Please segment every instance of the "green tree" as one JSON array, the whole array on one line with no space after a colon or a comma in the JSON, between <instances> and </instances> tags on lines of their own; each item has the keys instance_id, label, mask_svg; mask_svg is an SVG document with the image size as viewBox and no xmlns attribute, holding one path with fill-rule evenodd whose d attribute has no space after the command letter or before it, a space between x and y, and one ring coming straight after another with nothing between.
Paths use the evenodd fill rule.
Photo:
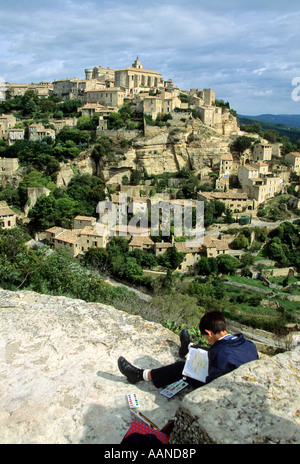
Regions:
<instances>
[{"instance_id":1,"label":"green tree","mask_svg":"<svg viewBox=\"0 0 300 464\"><path fill-rule=\"evenodd\" d=\"M240 153L243 153L246 149L250 149L252 146L252 140L250 137L246 136L239 136L232 145L232 148Z\"/></svg>"},{"instance_id":2,"label":"green tree","mask_svg":"<svg viewBox=\"0 0 300 464\"><path fill-rule=\"evenodd\" d=\"M126 257L125 268L125 277L131 281L135 281L139 277L143 276L143 272L142 267L138 264L136 259L132 257L128 256Z\"/></svg>"},{"instance_id":3,"label":"green tree","mask_svg":"<svg viewBox=\"0 0 300 464\"><path fill-rule=\"evenodd\" d=\"M226 274L234 275L235 274L237 269L240 265L240 261L236 257L226 254L222 254L217 257L218 267L219 272Z\"/></svg>"},{"instance_id":4,"label":"green tree","mask_svg":"<svg viewBox=\"0 0 300 464\"><path fill-rule=\"evenodd\" d=\"M24 117L29 116L33 117L38 110L39 108L39 104L38 106L39 99L36 91L34 90L28 89L21 98L22 113Z\"/></svg>"},{"instance_id":5,"label":"green tree","mask_svg":"<svg viewBox=\"0 0 300 464\"><path fill-rule=\"evenodd\" d=\"M107 266L108 258L108 253L106 249L98 248L90 248L84 255L84 256L83 260L85 265L95 267L101 270L105 268Z\"/></svg>"},{"instance_id":6,"label":"green tree","mask_svg":"<svg viewBox=\"0 0 300 464\"><path fill-rule=\"evenodd\" d=\"M160 255L159 255L157 260L159 264L167 268L172 269L174 270L178 268L183 261L186 253L178 252L175 246L173 248Z\"/></svg>"},{"instance_id":7,"label":"green tree","mask_svg":"<svg viewBox=\"0 0 300 464\"><path fill-rule=\"evenodd\" d=\"M112 153L112 149L113 145L112 140L105 136L101 136L97 141L92 152L92 157L95 162L98 163L100 159L109 155Z\"/></svg>"},{"instance_id":8,"label":"green tree","mask_svg":"<svg viewBox=\"0 0 300 464\"><path fill-rule=\"evenodd\" d=\"M18 188L18 193L20 200L21 205L25 205L27 198L27 188L33 188L44 187L49 189L54 190L56 186L49 176L45 176L40 172L33 170L26 174L20 182Z\"/></svg>"},{"instance_id":9,"label":"green tree","mask_svg":"<svg viewBox=\"0 0 300 464\"><path fill-rule=\"evenodd\" d=\"M201 259L197 262L196 267L196 272L200 275L209 275L216 274L217 270L218 270L218 266L216 258L210 257L201 257Z\"/></svg>"},{"instance_id":10,"label":"green tree","mask_svg":"<svg viewBox=\"0 0 300 464\"><path fill-rule=\"evenodd\" d=\"M231 209L228 207L226 207L225 211L224 222L228 224L232 224L234 221L233 215Z\"/></svg>"},{"instance_id":11,"label":"green tree","mask_svg":"<svg viewBox=\"0 0 300 464\"><path fill-rule=\"evenodd\" d=\"M130 185L138 185L140 183L142 176L140 171L138 170L133 170L130 175Z\"/></svg>"},{"instance_id":12,"label":"green tree","mask_svg":"<svg viewBox=\"0 0 300 464\"><path fill-rule=\"evenodd\" d=\"M242 255L240 259L242 267L251 266L254 264L255 260L255 256L248 252Z\"/></svg>"},{"instance_id":13,"label":"green tree","mask_svg":"<svg viewBox=\"0 0 300 464\"><path fill-rule=\"evenodd\" d=\"M249 241L247 237L244 234L240 233L235 239L233 242L233 244L234 248L239 249L243 249L248 247L249 245Z\"/></svg>"},{"instance_id":14,"label":"green tree","mask_svg":"<svg viewBox=\"0 0 300 464\"><path fill-rule=\"evenodd\" d=\"M38 198L34 207L29 210L28 217L32 220L31 227L35 230L45 230L55 225L56 225L56 221L57 217L56 212L56 206L54 197L51 195L47 196L44 194Z\"/></svg>"},{"instance_id":15,"label":"green tree","mask_svg":"<svg viewBox=\"0 0 300 464\"><path fill-rule=\"evenodd\" d=\"M124 120L122 116L123 115L118 112L114 112L110 113L107 119L108 123L108 126L107 126L109 130L116 130L124 128L126 126L126 122Z\"/></svg>"}]
</instances>

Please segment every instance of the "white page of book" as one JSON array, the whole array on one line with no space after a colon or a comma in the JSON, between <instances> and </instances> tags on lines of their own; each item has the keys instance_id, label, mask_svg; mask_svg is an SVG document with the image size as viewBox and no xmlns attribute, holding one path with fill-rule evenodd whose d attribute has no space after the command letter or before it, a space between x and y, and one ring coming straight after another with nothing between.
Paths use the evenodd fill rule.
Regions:
<instances>
[{"instance_id":1,"label":"white page of book","mask_svg":"<svg viewBox=\"0 0 300 464\"><path fill-rule=\"evenodd\" d=\"M193 378L202 382L205 382L206 378L208 375L209 360L208 357L208 351L204 350L200 348L196 348L190 347L186 362L183 371L183 375Z\"/></svg>"}]
</instances>

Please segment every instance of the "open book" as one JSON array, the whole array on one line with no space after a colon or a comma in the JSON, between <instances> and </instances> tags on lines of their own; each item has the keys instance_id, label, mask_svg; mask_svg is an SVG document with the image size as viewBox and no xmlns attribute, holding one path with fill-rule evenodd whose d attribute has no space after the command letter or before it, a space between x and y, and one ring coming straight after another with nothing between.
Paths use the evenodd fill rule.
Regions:
<instances>
[{"instance_id":1,"label":"open book","mask_svg":"<svg viewBox=\"0 0 300 464\"><path fill-rule=\"evenodd\" d=\"M208 375L208 365L209 367L208 351L204 350L200 348L196 348L190 347L188 355L182 374L205 383L206 378Z\"/></svg>"}]
</instances>

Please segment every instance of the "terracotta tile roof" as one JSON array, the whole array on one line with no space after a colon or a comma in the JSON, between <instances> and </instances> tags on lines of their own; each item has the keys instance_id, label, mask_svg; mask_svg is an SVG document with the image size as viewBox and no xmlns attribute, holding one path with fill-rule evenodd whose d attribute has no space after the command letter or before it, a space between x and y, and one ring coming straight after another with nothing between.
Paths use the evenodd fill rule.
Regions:
<instances>
[{"instance_id":1,"label":"terracotta tile roof","mask_svg":"<svg viewBox=\"0 0 300 464\"><path fill-rule=\"evenodd\" d=\"M93 217L83 216L78 215L78 216L75 217L74 220L80 220L87 221L91 221L91 222L96 220L97 219Z\"/></svg>"},{"instance_id":2,"label":"terracotta tile roof","mask_svg":"<svg viewBox=\"0 0 300 464\"><path fill-rule=\"evenodd\" d=\"M149 245L153 245L154 243L150 237L148 236L133 236L129 244L129 245L138 246Z\"/></svg>"},{"instance_id":3,"label":"terracotta tile roof","mask_svg":"<svg viewBox=\"0 0 300 464\"><path fill-rule=\"evenodd\" d=\"M98 223L94 226L86 226L81 230L79 234L82 235L88 235L101 237L108 234L108 229L102 224Z\"/></svg>"},{"instance_id":4,"label":"terracotta tile roof","mask_svg":"<svg viewBox=\"0 0 300 464\"><path fill-rule=\"evenodd\" d=\"M5 207L0 207L0 216L12 215L16 215L15 214L8 206L3 206Z\"/></svg>"},{"instance_id":5,"label":"terracotta tile roof","mask_svg":"<svg viewBox=\"0 0 300 464\"><path fill-rule=\"evenodd\" d=\"M206 248L216 248L216 250L225 250L229 249L228 242L224 240L215 239L210 237L211 236L206 235L204 238L203 245Z\"/></svg>"},{"instance_id":6,"label":"terracotta tile roof","mask_svg":"<svg viewBox=\"0 0 300 464\"><path fill-rule=\"evenodd\" d=\"M169 242L156 242L154 244L156 249L157 248L169 248L173 247L173 244Z\"/></svg>"},{"instance_id":7,"label":"terracotta tile roof","mask_svg":"<svg viewBox=\"0 0 300 464\"><path fill-rule=\"evenodd\" d=\"M199 192L201 195L208 199L230 200L237 199L235 200L242 199L247 199L248 197L249 196L245 193L241 192Z\"/></svg>"},{"instance_id":8,"label":"terracotta tile roof","mask_svg":"<svg viewBox=\"0 0 300 464\"><path fill-rule=\"evenodd\" d=\"M80 232L79 231L71 230L65 230L54 239L57 240L72 244L75 244L78 240Z\"/></svg>"},{"instance_id":9,"label":"terracotta tile roof","mask_svg":"<svg viewBox=\"0 0 300 464\"><path fill-rule=\"evenodd\" d=\"M188 246L185 242L178 242L174 244L178 252L187 253L198 253L201 251L201 247L192 247Z\"/></svg>"},{"instance_id":10,"label":"terracotta tile roof","mask_svg":"<svg viewBox=\"0 0 300 464\"><path fill-rule=\"evenodd\" d=\"M62 231L63 229L62 228L57 226L54 226L50 228L45 231L46 232L54 233L59 231L60 230Z\"/></svg>"},{"instance_id":11,"label":"terracotta tile roof","mask_svg":"<svg viewBox=\"0 0 300 464\"><path fill-rule=\"evenodd\" d=\"M244 165L243 167L248 170L254 170L258 171L258 168L252 165L246 164L248 165Z\"/></svg>"},{"instance_id":12,"label":"terracotta tile roof","mask_svg":"<svg viewBox=\"0 0 300 464\"><path fill-rule=\"evenodd\" d=\"M300 157L300 152L291 152L288 154L291 154L296 157Z\"/></svg>"}]
</instances>

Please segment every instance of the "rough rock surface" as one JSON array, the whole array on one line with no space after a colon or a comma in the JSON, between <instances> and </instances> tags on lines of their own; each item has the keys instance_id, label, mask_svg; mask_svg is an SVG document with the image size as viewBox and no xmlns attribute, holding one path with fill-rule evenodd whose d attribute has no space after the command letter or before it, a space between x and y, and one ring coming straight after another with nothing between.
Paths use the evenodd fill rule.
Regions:
<instances>
[{"instance_id":1,"label":"rough rock surface","mask_svg":"<svg viewBox=\"0 0 300 464\"><path fill-rule=\"evenodd\" d=\"M300 351L292 351L246 364L231 373L219 378L207 385L190 393L184 398L176 416L176 425L172 434L172 442L184 444L202 443L225 444L300 444Z\"/></svg>"},{"instance_id":2,"label":"rough rock surface","mask_svg":"<svg viewBox=\"0 0 300 464\"><path fill-rule=\"evenodd\" d=\"M119 371L117 365L118 356L123 355L131 362L144 368L153 368L173 361L177 358L179 338L161 326L104 305L88 303L79 300L42 295L27 291L13 292L0 290L0 360L1 368L0 443L27 444L39 444L92 443L119 444L130 425L131 419L126 394L136 392L141 402L141 411L160 427L173 417L180 403L180 396L169 401L149 382L143 382L135 385L129 384Z\"/></svg>"},{"instance_id":3,"label":"rough rock surface","mask_svg":"<svg viewBox=\"0 0 300 464\"><path fill-rule=\"evenodd\" d=\"M166 399L150 382L142 382L132 386L120 373L117 366L117 359L121 354L131 362L143 368L152 368L172 362L177 359L179 338L158 324L148 322L140 317L127 314L112 307L68 298L42 295L27 291L11 292L0 289L0 373L1 379L0 418L0 443L27 444L53 444L78 443L119 444L130 425L131 419L126 397L128 393L137 393L141 404L141 411L161 428L170 418L176 417L176 424L171 439L172 443L300 443L299 361L300 351L294 351L250 363L196 391L185 390L171 400Z\"/></svg>"}]
</instances>

